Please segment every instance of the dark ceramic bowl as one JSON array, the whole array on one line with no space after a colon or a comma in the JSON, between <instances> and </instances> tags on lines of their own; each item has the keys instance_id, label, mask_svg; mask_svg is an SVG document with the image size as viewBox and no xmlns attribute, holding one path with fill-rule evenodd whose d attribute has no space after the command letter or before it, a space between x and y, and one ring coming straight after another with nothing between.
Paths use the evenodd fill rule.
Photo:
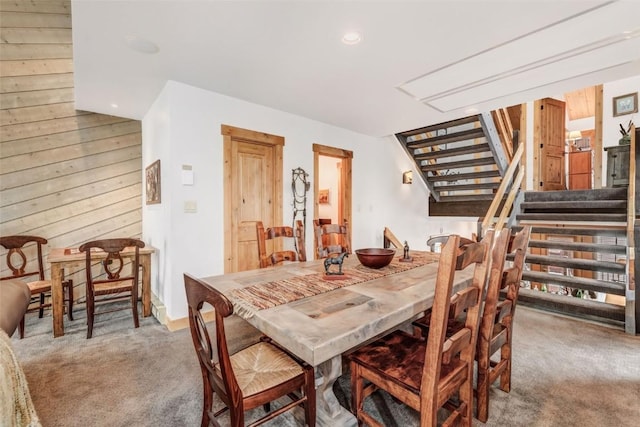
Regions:
<instances>
[{"instance_id":1,"label":"dark ceramic bowl","mask_svg":"<svg viewBox=\"0 0 640 427\"><path fill-rule=\"evenodd\" d=\"M357 256L362 265L371 268L378 269L388 265L394 257L395 253L395 249L373 248L368 248L364 249L360 249L354 250Z\"/></svg>"}]
</instances>

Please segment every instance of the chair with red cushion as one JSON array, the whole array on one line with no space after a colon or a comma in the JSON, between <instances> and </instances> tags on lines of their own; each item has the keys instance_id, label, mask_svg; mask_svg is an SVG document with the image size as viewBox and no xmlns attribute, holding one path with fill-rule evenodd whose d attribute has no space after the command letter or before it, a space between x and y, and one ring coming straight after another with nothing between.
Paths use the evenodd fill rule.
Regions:
<instances>
[{"instance_id":1,"label":"chair with red cushion","mask_svg":"<svg viewBox=\"0 0 640 427\"><path fill-rule=\"evenodd\" d=\"M472 426L473 394L473 370L481 302L485 288L493 235L491 230L481 242L460 245L460 236L451 235L440 254L429 332L427 339L398 330L370 344L363 346L348 356L350 361L352 394L352 408L360 424L381 425L364 410L364 399L377 390L384 390L420 413L420 426L436 426L440 407L447 411L446 425L461 421L464 426ZM449 313L452 306L458 311L467 313L463 327L450 337L446 335ZM473 276L468 287L453 294L453 284L457 271L473 268Z\"/></svg>"}]
</instances>

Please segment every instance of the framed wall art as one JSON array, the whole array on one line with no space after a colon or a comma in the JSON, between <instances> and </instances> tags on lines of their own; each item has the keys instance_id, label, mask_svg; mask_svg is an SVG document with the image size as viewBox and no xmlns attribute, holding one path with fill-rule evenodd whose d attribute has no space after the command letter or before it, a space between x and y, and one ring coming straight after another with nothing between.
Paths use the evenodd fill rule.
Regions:
<instances>
[{"instance_id":1,"label":"framed wall art","mask_svg":"<svg viewBox=\"0 0 640 427\"><path fill-rule=\"evenodd\" d=\"M318 197L318 203L321 204L328 204L329 202L329 189L321 189L323 190L319 190Z\"/></svg>"},{"instance_id":2,"label":"framed wall art","mask_svg":"<svg viewBox=\"0 0 640 427\"><path fill-rule=\"evenodd\" d=\"M613 115L614 117L638 112L638 96L637 92L615 97L613 97Z\"/></svg>"},{"instance_id":3,"label":"framed wall art","mask_svg":"<svg viewBox=\"0 0 640 427\"><path fill-rule=\"evenodd\" d=\"M146 174L145 172L146 182L146 204L157 204L161 203L161 179L160 160L156 160L156 161L146 168Z\"/></svg>"}]
</instances>

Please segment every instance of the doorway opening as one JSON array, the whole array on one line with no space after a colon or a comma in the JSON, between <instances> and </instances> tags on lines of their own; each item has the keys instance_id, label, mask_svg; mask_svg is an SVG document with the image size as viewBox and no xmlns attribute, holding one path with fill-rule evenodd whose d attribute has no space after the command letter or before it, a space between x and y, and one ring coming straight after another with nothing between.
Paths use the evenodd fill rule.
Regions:
<instances>
[{"instance_id":1,"label":"doorway opening","mask_svg":"<svg viewBox=\"0 0 640 427\"><path fill-rule=\"evenodd\" d=\"M351 185L353 152L351 151L317 144L313 144L314 160L314 220L330 223L347 224L349 235L349 241L351 241L352 227L352 189ZM314 259L317 259L317 244L314 232Z\"/></svg>"}]
</instances>

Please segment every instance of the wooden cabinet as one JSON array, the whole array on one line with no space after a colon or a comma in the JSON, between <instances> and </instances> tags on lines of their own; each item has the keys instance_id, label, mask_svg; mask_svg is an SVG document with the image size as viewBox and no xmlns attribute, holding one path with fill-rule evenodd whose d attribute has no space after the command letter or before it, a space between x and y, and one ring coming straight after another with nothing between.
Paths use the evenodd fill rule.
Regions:
<instances>
[{"instance_id":1,"label":"wooden cabinet","mask_svg":"<svg viewBox=\"0 0 640 427\"><path fill-rule=\"evenodd\" d=\"M592 189L592 150L585 150L583 151L573 151L569 153L569 190L586 189Z\"/></svg>"},{"instance_id":2,"label":"wooden cabinet","mask_svg":"<svg viewBox=\"0 0 640 427\"><path fill-rule=\"evenodd\" d=\"M613 187L628 186L629 182L629 177L630 145L620 145L616 146L606 147L604 149L607 153L607 170L606 187Z\"/></svg>"}]
</instances>

